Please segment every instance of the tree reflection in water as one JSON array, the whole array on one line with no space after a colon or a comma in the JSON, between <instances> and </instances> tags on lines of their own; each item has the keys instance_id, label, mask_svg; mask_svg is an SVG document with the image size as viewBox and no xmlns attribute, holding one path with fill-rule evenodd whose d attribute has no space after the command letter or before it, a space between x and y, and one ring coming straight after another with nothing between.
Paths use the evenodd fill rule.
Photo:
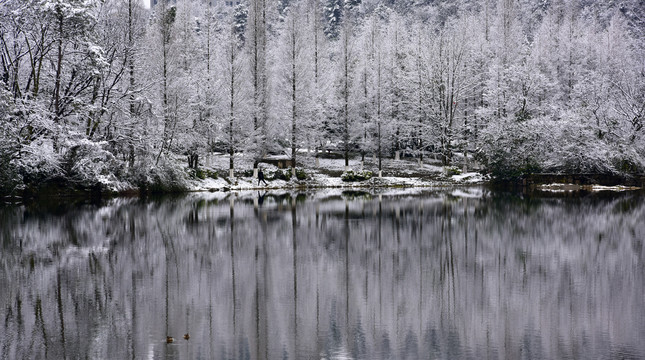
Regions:
<instances>
[{"instance_id":1,"label":"tree reflection in water","mask_svg":"<svg viewBox=\"0 0 645 360\"><path fill-rule=\"evenodd\" d=\"M394 358L645 358L645 273L643 241L645 237L645 202L638 194L590 195L575 197L528 197L474 190L385 195L334 192L301 194L204 194L157 200L118 199L102 204L49 208L42 205L0 208L1 233L0 352L2 358L212 358L216 359L333 358L373 359Z\"/></svg>"}]
</instances>

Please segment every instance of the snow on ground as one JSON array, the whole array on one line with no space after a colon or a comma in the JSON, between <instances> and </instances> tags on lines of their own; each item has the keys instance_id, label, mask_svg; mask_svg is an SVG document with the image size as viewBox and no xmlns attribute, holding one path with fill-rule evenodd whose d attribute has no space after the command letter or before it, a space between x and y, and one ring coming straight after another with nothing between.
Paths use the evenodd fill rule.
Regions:
<instances>
[{"instance_id":1,"label":"snow on ground","mask_svg":"<svg viewBox=\"0 0 645 360\"><path fill-rule=\"evenodd\" d=\"M469 184L478 183L482 183L486 181L488 177L486 177L480 173L476 172L469 172L465 173L451 176L451 179L456 182L461 183L471 183Z\"/></svg>"},{"instance_id":2,"label":"snow on ground","mask_svg":"<svg viewBox=\"0 0 645 360\"><path fill-rule=\"evenodd\" d=\"M356 171L365 170L373 172L374 176L370 180L355 182L344 182L338 175L345 171L344 159L329 159L319 158L317 166L314 156L300 155L298 159L298 168L303 168L309 179L301 181L267 180L268 185L258 185L257 179L249 176L242 176L242 173L251 171L253 167L253 160L242 155L235 155L236 177L230 178L220 177L216 179L208 178L201 180L190 180L189 191L230 191L323 188L341 188L345 189L360 188L401 187L443 187L457 184L462 185L483 184L488 178L477 172L470 172L446 178L444 167L431 159L421 164L415 159L383 159L383 177L379 178L377 164L372 157L366 157L366 161L361 164L360 158L350 159L348 169ZM228 154L210 154L204 158L204 168L226 174L229 164ZM273 165L262 163L260 165L266 177L270 179L278 168Z\"/></svg>"},{"instance_id":3,"label":"snow on ground","mask_svg":"<svg viewBox=\"0 0 645 360\"><path fill-rule=\"evenodd\" d=\"M344 159L330 159L318 158L319 167L317 168L332 171L345 171ZM360 159L349 159L349 168L353 170L361 170L361 164ZM297 164L300 165L304 165L305 168L315 168L315 158L304 158L302 162L305 164ZM363 168L366 170L371 170L371 166L367 166L367 163L364 163Z\"/></svg>"},{"instance_id":4,"label":"snow on ground","mask_svg":"<svg viewBox=\"0 0 645 360\"><path fill-rule=\"evenodd\" d=\"M448 185L450 184L442 184L437 181L430 181L412 177L393 177L373 178L369 180L357 182L345 182L339 177L333 177L318 173L311 174L311 178L305 181L295 181L273 180L267 181L268 185L262 184L258 185L256 180L250 177L246 178L236 178L230 181L222 178L214 179L208 178L204 180L194 180L189 183L189 191L200 191L251 190L267 190L297 188L363 188L368 187L372 188L377 187L423 187Z\"/></svg>"},{"instance_id":5,"label":"snow on ground","mask_svg":"<svg viewBox=\"0 0 645 360\"><path fill-rule=\"evenodd\" d=\"M205 167L224 170L229 168L229 155L224 153L212 153L206 155L202 161ZM234 165L236 169L253 169L253 159L243 154L238 153L234 157Z\"/></svg>"}]
</instances>

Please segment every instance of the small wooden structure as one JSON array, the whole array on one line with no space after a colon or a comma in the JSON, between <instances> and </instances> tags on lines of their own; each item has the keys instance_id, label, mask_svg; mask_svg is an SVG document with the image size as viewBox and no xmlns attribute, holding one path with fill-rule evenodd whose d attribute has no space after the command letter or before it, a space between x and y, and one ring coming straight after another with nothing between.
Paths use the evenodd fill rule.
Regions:
<instances>
[{"instance_id":1,"label":"small wooden structure","mask_svg":"<svg viewBox=\"0 0 645 360\"><path fill-rule=\"evenodd\" d=\"M276 166L280 169L290 168L293 167L293 162L291 158L285 155L273 155L275 156L270 156L266 157L259 161L262 163L270 164Z\"/></svg>"}]
</instances>

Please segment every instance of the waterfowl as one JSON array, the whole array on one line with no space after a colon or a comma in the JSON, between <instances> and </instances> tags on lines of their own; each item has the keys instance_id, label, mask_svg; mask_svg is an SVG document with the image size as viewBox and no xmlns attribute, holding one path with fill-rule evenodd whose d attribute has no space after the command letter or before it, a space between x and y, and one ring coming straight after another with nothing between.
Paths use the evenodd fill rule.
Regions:
<instances>
[{"instance_id":1,"label":"waterfowl","mask_svg":"<svg viewBox=\"0 0 645 360\"><path fill-rule=\"evenodd\" d=\"M167 340L166 338L167 343L171 343L174 342L174 338L170 336L167 336Z\"/></svg>"},{"instance_id":2,"label":"waterfowl","mask_svg":"<svg viewBox=\"0 0 645 360\"><path fill-rule=\"evenodd\" d=\"M183 335L183 337L185 340L189 340L190 336L189 333L187 333Z\"/></svg>"}]
</instances>

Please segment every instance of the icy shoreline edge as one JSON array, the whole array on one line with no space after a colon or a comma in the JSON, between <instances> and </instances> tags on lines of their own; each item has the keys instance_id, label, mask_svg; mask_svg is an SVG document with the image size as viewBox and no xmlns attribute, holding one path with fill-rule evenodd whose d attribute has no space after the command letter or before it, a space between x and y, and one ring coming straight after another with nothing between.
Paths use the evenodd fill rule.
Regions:
<instances>
[{"instance_id":1,"label":"icy shoreline edge","mask_svg":"<svg viewBox=\"0 0 645 360\"><path fill-rule=\"evenodd\" d=\"M6 203L25 199L70 198L90 198L94 199L120 197L133 197L151 195L178 194L201 193L199 192L221 193L245 191L315 191L327 189L361 190L380 189L408 189L412 188L429 189L442 189L454 187L486 186L501 189L520 189L545 193L567 193L583 191L589 192L610 191L616 192L629 191L645 191L645 176L636 176L629 178L605 175L541 174L534 174L519 179L502 181L474 172L450 176L439 175L422 178L418 177L390 176L354 182L345 182L339 177L316 174L310 179L289 181L279 180L272 180L265 186L257 186L257 179L243 177L228 179L224 178L197 180L188 180L184 188L166 191L150 191L134 186L130 186L116 190L104 187L105 184L97 184L91 187L75 187L70 184L59 183L43 184L39 187L25 189L20 193L3 197Z\"/></svg>"}]
</instances>

